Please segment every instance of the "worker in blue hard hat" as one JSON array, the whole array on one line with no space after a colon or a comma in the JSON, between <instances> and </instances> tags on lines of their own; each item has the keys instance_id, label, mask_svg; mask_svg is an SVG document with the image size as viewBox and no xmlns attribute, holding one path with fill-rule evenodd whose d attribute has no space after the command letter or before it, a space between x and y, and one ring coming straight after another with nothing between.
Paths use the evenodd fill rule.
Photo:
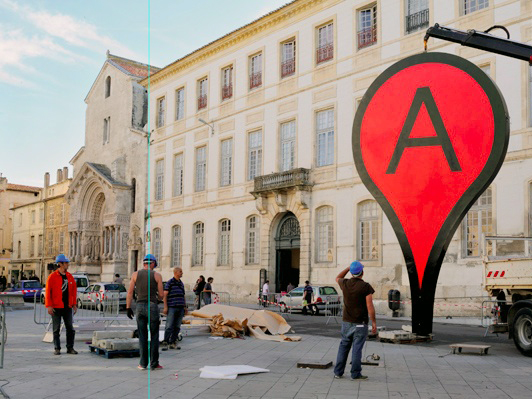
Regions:
<instances>
[{"instance_id":1,"label":"worker in blue hard hat","mask_svg":"<svg viewBox=\"0 0 532 399\"><path fill-rule=\"evenodd\" d=\"M159 332L160 318L158 305L158 301L163 300L164 294L161 274L154 271L154 269L157 265L157 259L151 254L147 254L143 260L143 269L134 272L131 278L126 303L127 316L132 320L134 313L131 308L133 297L133 292L137 293L136 308L136 316L139 336L140 358L138 369L142 370L146 370L148 366L153 370L164 368L159 363ZM151 340L150 356L148 356L148 320L149 325ZM147 363L150 358L150 364Z\"/></svg>"},{"instance_id":2,"label":"worker in blue hard hat","mask_svg":"<svg viewBox=\"0 0 532 399\"><path fill-rule=\"evenodd\" d=\"M53 329L54 355L61 355L60 334L61 320L62 318L66 329L67 341L66 345L68 354L77 354L73 347L75 334L72 323L73 314L77 313L77 288L75 280L72 275L68 272L69 260L64 254L60 254L55 258L58 265L58 269L49 275L46 283L45 298L45 306L52 317Z\"/></svg>"},{"instance_id":3,"label":"worker in blue hard hat","mask_svg":"<svg viewBox=\"0 0 532 399\"><path fill-rule=\"evenodd\" d=\"M375 291L371 285L363 280L364 271L364 267L362 263L358 261L353 261L350 266L339 273L336 279L343 293L343 312L341 333L342 337L339 348L334 373L335 378L342 378L344 373L349 352L352 346L352 361L350 373L352 380L366 380L368 377L361 374L362 369L361 360L363 347L365 343L368 332L368 324L370 319L372 323L372 333L376 335L377 329L375 312L372 295ZM349 271L352 276L349 280L345 277Z\"/></svg>"}]
</instances>

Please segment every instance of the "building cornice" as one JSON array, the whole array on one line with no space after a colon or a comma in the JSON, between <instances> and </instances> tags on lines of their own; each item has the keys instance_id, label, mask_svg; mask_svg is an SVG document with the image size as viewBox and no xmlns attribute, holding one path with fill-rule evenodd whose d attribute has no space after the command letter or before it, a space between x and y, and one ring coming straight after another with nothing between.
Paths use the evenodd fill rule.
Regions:
<instances>
[{"instance_id":1,"label":"building cornice","mask_svg":"<svg viewBox=\"0 0 532 399\"><path fill-rule=\"evenodd\" d=\"M332 6L344 0L294 0L294 1L234 31L229 33L210 43L175 61L149 77L139 82L145 87L156 84L217 54L249 38L259 34L276 26L297 15L305 12L315 7L319 4L329 2Z\"/></svg>"}]
</instances>

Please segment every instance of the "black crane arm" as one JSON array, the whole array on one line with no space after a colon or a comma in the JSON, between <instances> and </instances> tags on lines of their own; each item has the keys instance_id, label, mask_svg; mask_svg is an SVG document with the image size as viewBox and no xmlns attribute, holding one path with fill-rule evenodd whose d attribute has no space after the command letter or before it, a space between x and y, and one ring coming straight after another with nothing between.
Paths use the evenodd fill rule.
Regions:
<instances>
[{"instance_id":1,"label":"black crane arm","mask_svg":"<svg viewBox=\"0 0 532 399\"><path fill-rule=\"evenodd\" d=\"M429 38L432 37L461 44L461 45L475 48L495 53L529 62L532 66L532 46L519 42L509 40L509 33L507 29L501 26L496 26L491 28L484 32L474 30L464 31L442 26L437 24L428 28L424 37L425 47ZM505 30L508 36L507 39L492 35L487 32L496 27Z\"/></svg>"}]
</instances>

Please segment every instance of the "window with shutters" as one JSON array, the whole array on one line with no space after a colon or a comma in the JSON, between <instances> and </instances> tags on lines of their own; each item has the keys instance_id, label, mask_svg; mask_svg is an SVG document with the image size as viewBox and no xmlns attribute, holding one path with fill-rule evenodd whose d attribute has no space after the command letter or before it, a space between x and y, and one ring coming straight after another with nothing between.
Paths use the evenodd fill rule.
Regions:
<instances>
[{"instance_id":1,"label":"window with shutters","mask_svg":"<svg viewBox=\"0 0 532 399\"><path fill-rule=\"evenodd\" d=\"M53 255L53 251L54 241L53 232L49 232L48 235L48 250L47 255Z\"/></svg>"},{"instance_id":2,"label":"window with shutters","mask_svg":"<svg viewBox=\"0 0 532 399\"><path fill-rule=\"evenodd\" d=\"M30 239L30 257L33 257L35 253L35 236L31 236Z\"/></svg>"},{"instance_id":3,"label":"window with shutters","mask_svg":"<svg viewBox=\"0 0 532 399\"><path fill-rule=\"evenodd\" d=\"M334 58L334 33L333 29L334 27L333 22L330 22L317 28L317 40L316 59L316 63L319 64L330 60Z\"/></svg>"},{"instance_id":4,"label":"window with shutters","mask_svg":"<svg viewBox=\"0 0 532 399\"><path fill-rule=\"evenodd\" d=\"M246 233L246 264L258 264L260 256L260 231L259 216L253 215L247 218L246 225L247 230Z\"/></svg>"},{"instance_id":5,"label":"window with shutters","mask_svg":"<svg viewBox=\"0 0 532 399\"><path fill-rule=\"evenodd\" d=\"M164 126L165 124L166 103L166 97L162 97L157 100L157 112L156 127L159 128Z\"/></svg>"},{"instance_id":6,"label":"window with shutters","mask_svg":"<svg viewBox=\"0 0 532 399\"><path fill-rule=\"evenodd\" d=\"M481 195L468 212L462 224L463 234L462 244L464 257L478 257L482 255L481 253L482 241L484 237L493 235L492 202L492 190L489 186L486 191ZM490 253L485 254L490 256Z\"/></svg>"},{"instance_id":7,"label":"window with shutters","mask_svg":"<svg viewBox=\"0 0 532 399\"><path fill-rule=\"evenodd\" d=\"M204 259L204 223L198 221L193 227L193 239L192 262L192 266L199 266L203 265Z\"/></svg>"},{"instance_id":8,"label":"window with shutters","mask_svg":"<svg viewBox=\"0 0 532 399\"><path fill-rule=\"evenodd\" d=\"M316 166L319 167L334 164L334 112L333 108L328 110L321 111L316 114Z\"/></svg>"},{"instance_id":9,"label":"window with shutters","mask_svg":"<svg viewBox=\"0 0 532 399\"><path fill-rule=\"evenodd\" d=\"M173 195L174 197L183 195L183 153L174 155L174 161L173 166L174 164L173 185Z\"/></svg>"},{"instance_id":10,"label":"window with shutters","mask_svg":"<svg viewBox=\"0 0 532 399\"><path fill-rule=\"evenodd\" d=\"M249 88L252 89L262 86L262 53L259 53L250 57L249 64Z\"/></svg>"},{"instance_id":11,"label":"window with shutters","mask_svg":"<svg viewBox=\"0 0 532 399\"><path fill-rule=\"evenodd\" d=\"M248 142L248 180L253 180L257 176L261 175L262 171L262 131L260 130L249 133Z\"/></svg>"},{"instance_id":12,"label":"window with shutters","mask_svg":"<svg viewBox=\"0 0 532 399\"><path fill-rule=\"evenodd\" d=\"M357 233L358 239L358 259L367 261L374 260L378 260L379 256L380 237L379 224L379 209L376 201L371 200L369 201L364 201L358 205L358 229Z\"/></svg>"},{"instance_id":13,"label":"window with shutters","mask_svg":"<svg viewBox=\"0 0 532 399\"><path fill-rule=\"evenodd\" d=\"M365 48L374 44L377 42L377 5L375 4L366 8L365 8L358 11L358 30L357 34L358 40L358 48L360 49Z\"/></svg>"},{"instance_id":14,"label":"window with shutters","mask_svg":"<svg viewBox=\"0 0 532 399\"><path fill-rule=\"evenodd\" d=\"M197 108L198 110L205 109L207 106L208 84L208 78L206 77L204 78L199 80L198 83L198 101Z\"/></svg>"},{"instance_id":15,"label":"window with shutters","mask_svg":"<svg viewBox=\"0 0 532 399\"><path fill-rule=\"evenodd\" d=\"M175 116L176 114L176 120L180 120L184 118L185 114L185 92L184 88L180 88L176 90L176 96L175 102L176 100L176 111Z\"/></svg>"},{"instance_id":16,"label":"window with shutters","mask_svg":"<svg viewBox=\"0 0 532 399\"><path fill-rule=\"evenodd\" d=\"M295 37L285 42L281 43L281 79L295 74L296 66L296 44Z\"/></svg>"},{"instance_id":17,"label":"window with shutters","mask_svg":"<svg viewBox=\"0 0 532 399\"><path fill-rule=\"evenodd\" d=\"M206 187L206 146L196 148L196 172L195 191L197 192L204 191Z\"/></svg>"},{"instance_id":18,"label":"window with shutters","mask_svg":"<svg viewBox=\"0 0 532 399\"><path fill-rule=\"evenodd\" d=\"M55 223L55 208L54 206L50 206L49 211L49 217L48 224L49 226L53 226Z\"/></svg>"},{"instance_id":19,"label":"window with shutters","mask_svg":"<svg viewBox=\"0 0 532 399\"><path fill-rule=\"evenodd\" d=\"M155 200L162 200L164 196L164 160L162 159L157 161L156 162L156 169L155 190Z\"/></svg>"},{"instance_id":20,"label":"window with shutters","mask_svg":"<svg viewBox=\"0 0 532 399\"><path fill-rule=\"evenodd\" d=\"M233 72L233 67L232 65L222 69L222 101L228 99L232 98L233 94L233 80L232 76Z\"/></svg>"},{"instance_id":21,"label":"window with shutters","mask_svg":"<svg viewBox=\"0 0 532 399\"><path fill-rule=\"evenodd\" d=\"M152 252L156 259L156 260L160 266L161 263L161 255L162 251L161 244L161 228L157 228L153 230Z\"/></svg>"},{"instance_id":22,"label":"window with shutters","mask_svg":"<svg viewBox=\"0 0 532 399\"><path fill-rule=\"evenodd\" d=\"M171 257L172 263L172 267L181 267L181 228L178 224L172 227L172 259Z\"/></svg>"},{"instance_id":23,"label":"window with shutters","mask_svg":"<svg viewBox=\"0 0 532 399\"><path fill-rule=\"evenodd\" d=\"M280 171L282 172L290 170L294 168L295 162L295 154L296 132L296 123L294 120L281 124L280 139Z\"/></svg>"},{"instance_id":24,"label":"window with shutters","mask_svg":"<svg viewBox=\"0 0 532 399\"><path fill-rule=\"evenodd\" d=\"M64 232L60 232L59 235L59 253L64 253Z\"/></svg>"},{"instance_id":25,"label":"window with shutters","mask_svg":"<svg viewBox=\"0 0 532 399\"><path fill-rule=\"evenodd\" d=\"M38 246L37 250L38 256L42 256L43 252L43 235L39 235L38 238Z\"/></svg>"},{"instance_id":26,"label":"window with shutters","mask_svg":"<svg viewBox=\"0 0 532 399\"><path fill-rule=\"evenodd\" d=\"M334 227L333 224L333 208L330 206L324 206L316 210L316 262L328 262L332 261L333 251Z\"/></svg>"},{"instance_id":27,"label":"window with shutters","mask_svg":"<svg viewBox=\"0 0 532 399\"><path fill-rule=\"evenodd\" d=\"M227 219L219 221L219 242L218 261L218 265L230 265L230 245L231 221Z\"/></svg>"},{"instance_id":28,"label":"window with shutters","mask_svg":"<svg viewBox=\"0 0 532 399\"><path fill-rule=\"evenodd\" d=\"M220 186L226 186L231 185L232 179L232 147L233 139L228 139L221 142L221 161Z\"/></svg>"}]
</instances>

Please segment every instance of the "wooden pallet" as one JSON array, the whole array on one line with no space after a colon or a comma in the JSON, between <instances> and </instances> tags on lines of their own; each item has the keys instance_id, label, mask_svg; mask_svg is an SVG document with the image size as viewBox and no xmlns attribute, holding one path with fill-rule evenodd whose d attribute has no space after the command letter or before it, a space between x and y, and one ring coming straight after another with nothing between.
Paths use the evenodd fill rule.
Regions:
<instances>
[{"instance_id":1,"label":"wooden pallet","mask_svg":"<svg viewBox=\"0 0 532 399\"><path fill-rule=\"evenodd\" d=\"M140 355L139 349L129 350L110 350L91 345L89 345L90 351L103 356L108 359L119 356L132 357L139 357Z\"/></svg>"},{"instance_id":2,"label":"wooden pallet","mask_svg":"<svg viewBox=\"0 0 532 399\"><path fill-rule=\"evenodd\" d=\"M407 339L396 339L378 338L378 342L397 344L413 344L421 342L426 342L431 341L433 337L432 334L428 336L417 336L413 338Z\"/></svg>"},{"instance_id":3,"label":"wooden pallet","mask_svg":"<svg viewBox=\"0 0 532 399\"><path fill-rule=\"evenodd\" d=\"M452 349L452 353L455 354L458 349L458 353L462 353L463 348L464 349L469 349L475 351L479 351L480 356L484 355L488 355L488 350L492 347L489 345L482 345L463 343L459 343L455 344L452 344L448 346Z\"/></svg>"}]
</instances>

